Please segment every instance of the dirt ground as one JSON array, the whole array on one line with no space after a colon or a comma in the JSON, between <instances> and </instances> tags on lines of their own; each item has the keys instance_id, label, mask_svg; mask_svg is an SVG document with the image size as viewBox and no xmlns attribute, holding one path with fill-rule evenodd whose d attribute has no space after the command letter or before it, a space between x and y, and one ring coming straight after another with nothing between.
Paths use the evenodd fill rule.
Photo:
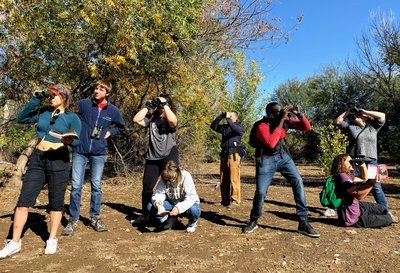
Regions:
<instances>
[{"instance_id":1,"label":"dirt ground","mask_svg":"<svg viewBox=\"0 0 400 273\"><path fill-rule=\"evenodd\" d=\"M140 214L141 172L132 179L106 178L103 188L102 217L109 228L109 232L97 233L89 225L88 213L90 196L90 187L85 183L82 206L82 218L77 231L72 237L60 237L58 252L54 255L43 255L49 217L46 211L47 192L43 190L35 207L30 212L26 230L24 234L22 252L0 261L0 272L69 272L73 273L94 272L400 272L400 224L380 229L359 229L338 227L336 219L322 216L323 209L320 205L318 196L324 180L323 175L319 168L313 165L298 166L304 180L310 220L314 228L321 233L321 237L316 239L304 236L296 232L297 224L291 187L278 175L271 186L264 207L264 213L259 222L259 229L250 234L243 234L241 230L248 218L255 188L254 167L250 164L242 166L242 204L239 208L229 209L213 205L219 200L219 190L214 188L219 179L217 163L210 163L194 170L188 169L194 177L198 193L201 199L202 215L195 233L191 234L185 232L186 219L181 219L182 224L172 230L164 232L155 232L153 226L146 229L139 229L131 226L130 220ZM6 190L0 193L0 239L7 239L12 221L12 213L18 197L18 191ZM396 178L391 178L384 182L384 188L392 212L396 215L400 215L400 180L397 173ZM67 191L65 204L69 204L69 191ZM366 201L373 201L373 196L368 196Z\"/></svg>"}]
</instances>

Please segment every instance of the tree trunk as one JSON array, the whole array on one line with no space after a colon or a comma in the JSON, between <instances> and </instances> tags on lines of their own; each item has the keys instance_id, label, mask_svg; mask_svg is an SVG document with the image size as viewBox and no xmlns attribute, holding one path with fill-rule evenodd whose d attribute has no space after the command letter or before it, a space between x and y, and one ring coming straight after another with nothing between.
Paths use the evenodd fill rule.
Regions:
<instances>
[{"instance_id":1,"label":"tree trunk","mask_svg":"<svg viewBox=\"0 0 400 273\"><path fill-rule=\"evenodd\" d=\"M36 138L29 142L28 146L21 154L17 161L15 166L15 170L13 175L10 179L8 183L5 184L5 187L16 187L20 189L22 185L22 177L25 172L25 168L29 158L31 155L37 142Z\"/></svg>"}]
</instances>

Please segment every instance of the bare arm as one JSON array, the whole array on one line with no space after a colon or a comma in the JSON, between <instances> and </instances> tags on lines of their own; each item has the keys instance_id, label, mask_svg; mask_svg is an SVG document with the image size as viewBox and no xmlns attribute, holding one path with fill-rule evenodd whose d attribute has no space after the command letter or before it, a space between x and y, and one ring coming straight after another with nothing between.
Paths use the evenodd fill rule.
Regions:
<instances>
[{"instance_id":1,"label":"bare arm","mask_svg":"<svg viewBox=\"0 0 400 273\"><path fill-rule=\"evenodd\" d=\"M145 124L144 119L146 116L149 110L146 106L145 108L142 109L134 116L133 121L137 124L143 127L145 127Z\"/></svg>"},{"instance_id":2,"label":"bare arm","mask_svg":"<svg viewBox=\"0 0 400 273\"><path fill-rule=\"evenodd\" d=\"M348 189L347 192L357 199L360 200L366 197L376 182L376 179L370 180L367 179L367 175L368 171L365 163L363 163L360 167L360 173L361 171L360 177L355 177L354 180L356 182L364 182L357 185Z\"/></svg>"},{"instance_id":3,"label":"bare arm","mask_svg":"<svg viewBox=\"0 0 400 273\"><path fill-rule=\"evenodd\" d=\"M166 102L168 101L165 98L161 97L159 97L159 99L162 103L166 103L164 106L163 109L164 109L165 117L168 123L171 128L175 128L177 125L177 118L175 114L173 112L168 104Z\"/></svg>"},{"instance_id":4,"label":"bare arm","mask_svg":"<svg viewBox=\"0 0 400 273\"><path fill-rule=\"evenodd\" d=\"M344 120L345 119L349 116L354 114L354 113L347 111L344 112L337 117L334 121L334 122L336 125L340 125Z\"/></svg>"},{"instance_id":5,"label":"bare arm","mask_svg":"<svg viewBox=\"0 0 400 273\"><path fill-rule=\"evenodd\" d=\"M359 200L360 200L366 197L372 188L374 183L368 183L371 181L358 185L357 185L348 189L347 188L347 192L355 198Z\"/></svg>"},{"instance_id":6,"label":"bare arm","mask_svg":"<svg viewBox=\"0 0 400 273\"><path fill-rule=\"evenodd\" d=\"M381 120L385 120L385 113L380 112L376 111L370 111L362 109L359 109L361 112L375 119Z\"/></svg>"},{"instance_id":7,"label":"bare arm","mask_svg":"<svg viewBox=\"0 0 400 273\"><path fill-rule=\"evenodd\" d=\"M177 118L175 114L173 112L168 105L165 105L164 108L165 113L165 117L171 128L175 128L177 125Z\"/></svg>"}]
</instances>

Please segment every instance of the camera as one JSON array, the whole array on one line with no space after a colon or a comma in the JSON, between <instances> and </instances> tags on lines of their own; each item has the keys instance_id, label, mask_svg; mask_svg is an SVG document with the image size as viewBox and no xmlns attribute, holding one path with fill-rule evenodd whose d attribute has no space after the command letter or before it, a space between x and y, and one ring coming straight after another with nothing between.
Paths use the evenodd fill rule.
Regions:
<instances>
[{"instance_id":1,"label":"camera","mask_svg":"<svg viewBox=\"0 0 400 273\"><path fill-rule=\"evenodd\" d=\"M41 91L35 91L34 94L35 97L41 99L48 97L53 97L51 98L55 97L55 94L49 91L45 90Z\"/></svg>"},{"instance_id":2,"label":"camera","mask_svg":"<svg viewBox=\"0 0 400 273\"><path fill-rule=\"evenodd\" d=\"M97 139L98 140L100 139L103 129L103 127L101 126L95 126L92 131L90 137L93 138Z\"/></svg>"}]
</instances>

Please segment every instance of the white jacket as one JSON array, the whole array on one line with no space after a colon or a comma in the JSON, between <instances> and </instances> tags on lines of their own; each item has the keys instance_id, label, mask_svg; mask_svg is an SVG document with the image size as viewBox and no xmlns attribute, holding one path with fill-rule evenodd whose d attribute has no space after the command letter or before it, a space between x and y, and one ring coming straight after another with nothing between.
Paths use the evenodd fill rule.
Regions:
<instances>
[{"instance_id":1,"label":"white jacket","mask_svg":"<svg viewBox=\"0 0 400 273\"><path fill-rule=\"evenodd\" d=\"M163 203L166 199L174 204L175 208L176 206L180 214L183 213L196 203L200 204L200 200L197 194L193 180L191 174L185 170L181 170L183 183L183 189L171 187L171 183L168 183L160 177L160 179L154 192L152 198L152 202L154 206L157 203ZM173 196L177 198L169 198Z\"/></svg>"}]
</instances>

